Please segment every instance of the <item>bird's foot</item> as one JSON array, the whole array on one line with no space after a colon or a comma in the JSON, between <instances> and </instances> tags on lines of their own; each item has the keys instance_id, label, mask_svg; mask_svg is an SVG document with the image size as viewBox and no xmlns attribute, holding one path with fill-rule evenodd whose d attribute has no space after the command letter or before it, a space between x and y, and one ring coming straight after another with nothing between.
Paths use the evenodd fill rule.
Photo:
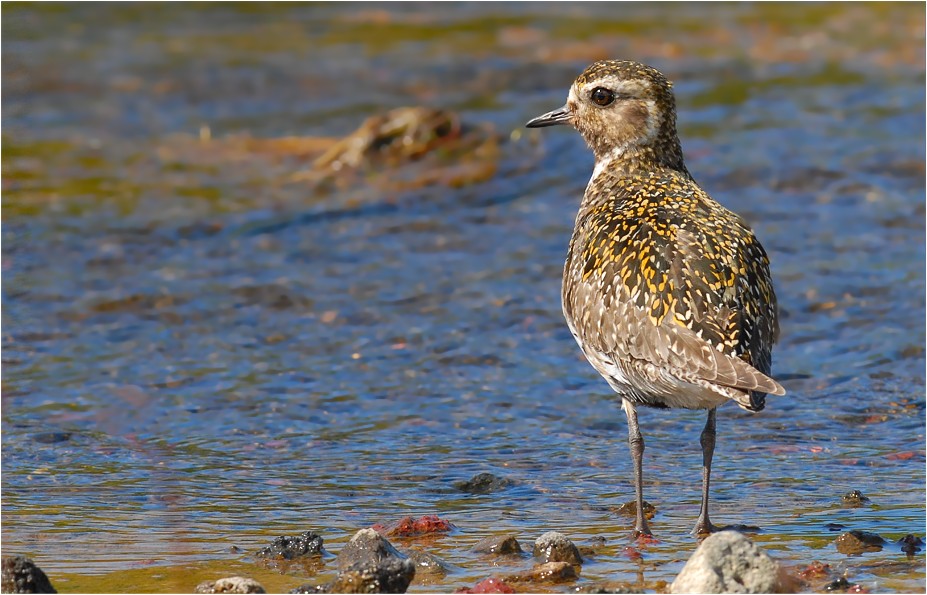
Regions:
<instances>
[{"instance_id":1,"label":"bird's foot","mask_svg":"<svg viewBox=\"0 0 927 595\"><path fill-rule=\"evenodd\" d=\"M635 523L635 527L631 535L632 539L645 543L649 541L654 541L652 533L648 525L645 520L642 519Z\"/></svg>"},{"instance_id":2,"label":"bird's foot","mask_svg":"<svg viewBox=\"0 0 927 595\"><path fill-rule=\"evenodd\" d=\"M709 521L700 519L697 523L691 534L701 538L706 537L711 534L721 530Z\"/></svg>"},{"instance_id":3,"label":"bird's foot","mask_svg":"<svg viewBox=\"0 0 927 595\"><path fill-rule=\"evenodd\" d=\"M660 541L653 537L653 535L648 533L646 534L637 534L636 531L633 537L637 546L643 547L660 543L658 542Z\"/></svg>"}]
</instances>

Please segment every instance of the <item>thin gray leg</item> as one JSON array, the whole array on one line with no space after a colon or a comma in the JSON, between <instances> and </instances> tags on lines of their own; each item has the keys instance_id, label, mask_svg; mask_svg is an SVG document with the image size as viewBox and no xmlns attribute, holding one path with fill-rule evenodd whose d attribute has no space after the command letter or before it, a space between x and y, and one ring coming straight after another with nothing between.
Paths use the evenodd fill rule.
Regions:
<instances>
[{"instance_id":1,"label":"thin gray leg","mask_svg":"<svg viewBox=\"0 0 927 595\"><path fill-rule=\"evenodd\" d=\"M636 519L633 536L638 537L644 535L648 536L652 535L644 515L642 488L642 460L644 449L644 442L638 426L637 414L635 405L625 399L622 405L628 420L629 443L632 459L635 484L636 506Z\"/></svg>"},{"instance_id":2,"label":"thin gray leg","mask_svg":"<svg viewBox=\"0 0 927 595\"><path fill-rule=\"evenodd\" d=\"M708 413L708 417L700 438L700 442L703 453L703 475L702 498L700 511L696 526L692 533L696 535L702 535L711 533L717 530L710 522L708 509L710 476L712 459L716 441L716 409L712 408Z\"/></svg>"}]
</instances>

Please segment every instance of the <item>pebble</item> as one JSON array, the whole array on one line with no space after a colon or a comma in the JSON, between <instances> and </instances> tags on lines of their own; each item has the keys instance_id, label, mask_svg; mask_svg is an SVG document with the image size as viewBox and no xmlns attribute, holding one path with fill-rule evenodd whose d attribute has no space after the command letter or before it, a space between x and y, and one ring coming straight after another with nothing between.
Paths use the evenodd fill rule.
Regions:
<instances>
[{"instance_id":1,"label":"pebble","mask_svg":"<svg viewBox=\"0 0 927 595\"><path fill-rule=\"evenodd\" d=\"M515 590L501 579L493 578L486 578L475 585L472 588L468 587L456 590L456 593L483 594L508 594L515 593Z\"/></svg>"},{"instance_id":2,"label":"pebble","mask_svg":"<svg viewBox=\"0 0 927 595\"><path fill-rule=\"evenodd\" d=\"M920 538L912 534L908 534L896 542L901 545L901 550L908 555L912 556L921 550L924 545L924 541Z\"/></svg>"},{"instance_id":3,"label":"pebble","mask_svg":"<svg viewBox=\"0 0 927 595\"><path fill-rule=\"evenodd\" d=\"M203 594L217 594L222 593L245 594L262 594L267 592L262 585L253 579L239 576L234 576L211 581L204 581L195 587L194 593Z\"/></svg>"},{"instance_id":4,"label":"pebble","mask_svg":"<svg viewBox=\"0 0 927 595\"><path fill-rule=\"evenodd\" d=\"M356 564L364 562L371 562L378 563L389 558L404 559L406 556L397 550L388 540L372 529L368 528L357 532L339 553L336 561L339 569L344 569Z\"/></svg>"},{"instance_id":5,"label":"pebble","mask_svg":"<svg viewBox=\"0 0 927 595\"><path fill-rule=\"evenodd\" d=\"M511 575L504 578L505 583L555 583L575 580L578 577L574 566L566 562L559 561L535 565L532 569L525 573Z\"/></svg>"},{"instance_id":6,"label":"pebble","mask_svg":"<svg viewBox=\"0 0 927 595\"><path fill-rule=\"evenodd\" d=\"M579 551L575 545L564 535L558 532L551 531L542 535L534 542L533 555L544 562L566 562L572 565L581 565L583 561Z\"/></svg>"},{"instance_id":7,"label":"pebble","mask_svg":"<svg viewBox=\"0 0 927 595\"><path fill-rule=\"evenodd\" d=\"M885 542L884 538L874 533L857 530L852 530L842 534L836 538L835 543L838 552L849 555L856 555L868 552L872 552L881 551Z\"/></svg>"},{"instance_id":8,"label":"pebble","mask_svg":"<svg viewBox=\"0 0 927 595\"><path fill-rule=\"evenodd\" d=\"M274 539L270 545L263 548L257 552L257 556L263 558L281 558L287 560L291 560L306 556L317 555L321 555L323 551L323 537L312 531L307 531L297 536L281 536Z\"/></svg>"},{"instance_id":9,"label":"pebble","mask_svg":"<svg viewBox=\"0 0 927 595\"><path fill-rule=\"evenodd\" d=\"M524 553L515 535L510 535L490 536L485 538L478 542L471 550L476 553L500 555L515 555Z\"/></svg>"},{"instance_id":10,"label":"pebble","mask_svg":"<svg viewBox=\"0 0 927 595\"><path fill-rule=\"evenodd\" d=\"M471 478L470 480L457 482L453 486L461 492L479 495L493 493L508 488L514 483L509 479L500 477L490 473L480 473Z\"/></svg>"},{"instance_id":11,"label":"pebble","mask_svg":"<svg viewBox=\"0 0 927 595\"><path fill-rule=\"evenodd\" d=\"M870 502L870 499L864 495L860 490L853 490L841 496L842 502L846 505L857 507Z\"/></svg>"},{"instance_id":12,"label":"pebble","mask_svg":"<svg viewBox=\"0 0 927 595\"><path fill-rule=\"evenodd\" d=\"M389 557L379 561L371 559L355 563L340 570L336 578L332 582L317 586L305 585L296 588L290 593L405 593L415 576L415 565L411 560Z\"/></svg>"},{"instance_id":13,"label":"pebble","mask_svg":"<svg viewBox=\"0 0 927 595\"><path fill-rule=\"evenodd\" d=\"M420 578L425 575L435 578L439 578L444 576L448 573L448 568L445 562L436 556L427 552L415 549L407 549L402 552L412 561L416 568L416 573Z\"/></svg>"},{"instance_id":14,"label":"pebble","mask_svg":"<svg viewBox=\"0 0 927 595\"><path fill-rule=\"evenodd\" d=\"M617 508L617 512L622 515L634 518L636 515L637 508L636 501L632 500L623 504ZM651 504L645 500L643 502L644 515L648 520L653 518L656 512L656 508Z\"/></svg>"}]
</instances>

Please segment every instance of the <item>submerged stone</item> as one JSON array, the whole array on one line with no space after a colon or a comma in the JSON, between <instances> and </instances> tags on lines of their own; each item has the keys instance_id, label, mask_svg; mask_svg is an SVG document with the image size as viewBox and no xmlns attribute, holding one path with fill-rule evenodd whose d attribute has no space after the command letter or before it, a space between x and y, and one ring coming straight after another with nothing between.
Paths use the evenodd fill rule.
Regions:
<instances>
[{"instance_id":1,"label":"submerged stone","mask_svg":"<svg viewBox=\"0 0 927 595\"><path fill-rule=\"evenodd\" d=\"M636 517L637 509L636 501L632 500L623 504L617 508L617 512L622 515L634 518ZM645 500L643 502L643 509L645 518L649 520L653 518L656 512L656 508L651 504Z\"/></svg>"},{"instance_id":2,"label":"submerged stone","mask_svg":"<svg viewBox=\"0 0 927 595\"><path fill-rule=\"evenodd\" d=\"M850 555L856 555L868 552L872 552L881 551L885 542L884 538L874 533L857 530L852 530L842 534L834 542L839 553Z\"/></svg>"},{"instance_id":3,"label":"submerged stone","mask_svg":"<svg viewBox=\"0 0 927 595\"><path fill-rule=\"evenodd\" d=\"M496 492L508 488L513 484L512 480L494 475L490 473L480 473L466 481L455 482L454 487L460 491L467 493L480 495Z\"/></svg>"},{"instance_id":4,"label":"submerged stone","mask_svg":"<svg viewBox=\"0 0 927 595\"><path fill-rule=\"evenodd\" d=\"M484 554L505 555L515 555L523 553L523 551L515 536L511 535L490 536L483 539L476 544L472 549L473 552Z\"/></svg>"},{"instance_id":5,"label":"submerged stone","mask_svg":"<svg viewBox=\"0 0 927 595\"><path fill-rule=\"evenodd\" d=\"M297 536L281 536L274 539L270 545L263 548L256 553L257 557L292 560L306 556L321 555L323 551L323 537L312 531L307 531Z\"/></svg>"},{"instance_id":6,"label":"submerged stone","mask_svg":"<svg viewBox=\"0 0 927 595\"><path fill-rule=\"evenodd\" d=\"M870 502L870 498L866 497L860 490L852 490L842 496L841 500L846 505L857 507Z\"/></svg>"}]
</instances>

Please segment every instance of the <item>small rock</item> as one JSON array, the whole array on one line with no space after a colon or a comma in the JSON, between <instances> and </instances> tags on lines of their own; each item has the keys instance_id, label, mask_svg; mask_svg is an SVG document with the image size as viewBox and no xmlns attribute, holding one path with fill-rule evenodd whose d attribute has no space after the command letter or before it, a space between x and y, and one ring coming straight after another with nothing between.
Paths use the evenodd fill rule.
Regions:
<instances>
[{"instance_id":1,"label":"small rock","mask_svg":"<svg viewBox=\"0 0 927 595\"><path fill-rule=\"evenodd\" d=\"M500 555L510 555L524 553L519 543L514 535L502 535L500 536L490 536L483 539L476 544L471 550L476 553Z\"/></svg>"},{"instance_id":2,"label":"small rock","mask_svg":"<svg viewBox=\"0 0 927 595\"><path fill-rule=\"evenodd\" d=\"M908 555L912 556L921 550L921 548L925 545L922 539L912 534L909 534L897 541L901 546L901 550Z\"/></svg>"},{"instance_id":3,"label":"small rock","mask_svg":"<svg viewBox=\"0 0 927 595\"><path fill-rule=\"evenodd\" d=\"M806 580L830 576L831 572L831 568L829 564L823 563L818 561L814 561L804 569L798 572L797 574L801 579Z\"/></svg>"},{"instance_id":4,"label":"small rock","mask_svg":"<svg viewBox=\"0 0 927 595\"><path fill-rule=\"evenodd\" d=\"M589 539L586 544L577 546L579 552L584 560L589 557L593 557L598 552L605 547L607 541L605 537L600 535L598 535Z\"/></svg>"},{"instance_id":5,"label":"small rock","mask_svg":"<svg viewBox=\"0 0 927 595\"><path fill-rule=\"evenodd\" d=\"M57 593L45 573L28 558L21 556L4 556L0 562L0 568L2 568L2 580L0 580L0 593Z\"/></svg>"},{"instance_id":6,"label":"small rock","mask_svg":"<svg viewBox=\"0 0 927 595\"><path fill-rule=\"evenodd\" d=\"M836 532L837 531L841 531L847 528L847 526L839 523L828 523L824 526L827 530Z\"/></svg>"},{"instance_id":7,"label":"small rock","mask_svg":"<svg viewBox=\"0 0 927 595\"><path fill-rule=\"evenodd\" d=\"M380 561L368 560L356 563L345 568L340 571L334 581L320 586L303 585L295 589L290 593L347 593L351 594L366 593L405 593L415 576L415 564L410 560L390 557Z\"/></svg>"},{"instance_id":8,"label":"small rock","mask_svg":"<svg viewBox=\"0 0 927 595\"><path fill-rule=\"evenodd\" d=\"M448 571L447 565L441 559L434 555L426 552L414 549L409 549L402 552L412 561L416 568L416 572L417 576L428 575L432 577L442 577L446 575Z\"/></svg>"},{"instance_id":9,"label":"small rock","mask_svg":"<svg viewBox=\"0 0 927 595\"><path fill-rule=\"evenodd\" d=\"M453 486L460 491L472 494L487 494L499 491L507 488L513 484L511 480L494 475L490 473L481 473L476 475L469 480L456 482Z\"/></svg>"},{"instance_id":10,"label":"small rock","mask_svg":"<svg viewBox=\"0 0 927 595\"><path fill-rule=\"evenodd\" d=\"M627 583L610 581L604 581L583 585L572 589L572 593L596 595L623 594L638 593L641 589L633 587Z\"/></svg>"},{"instance_id":11,"label":"small rock","mask_svg":"<svg viewBox=\"0 0 927 595\"><path fill-rule=\"evenodd\" d=\"M842 502L846 505L856 507L861 506L866 503L870 502L870 499L864 495L858 490L853 490L841 496Z\"/></svg>"},{"instance_id":12,"label":"small rock","mask_svg":"<svg viewBox=\"0 0 927 595\"><path fill-rule=\"evenodd\" d=\"M528 573L511 575L503 579L508 583L535 583L544 582L553 583L570 581L577 579L577 574L575 568L570 563L560 561L535 565Z\"/></svg>"},{"instance_id":13,"label":"small rock","mask_svg":"<svg viewBox=\"0 0 927 595\"><path fill-rule=\"evenodd\" d=\"M450 522L435 515L426 515L416 519L409 517L405 517L396 522L386 526L379 524L374 525L372 528L376 531L390 537L406 537L434 533L450 532L455 527Z\"/></svg>"},{"instance_id":14,"label":"small rock","mask_svg":"<svg viewBox=\"0 0 927 595\"><path fill-rule=\"evenodd\" d=\"M239 576L234 576L212 581L205 581L196 586L194 592L201 594L215 594L224 593L247 594L262 594L266 592L262 585L253 579Z\"/></svg>"},{"instance_id":15,"label":"small rock","mask_svg":"<svg viewBox=\"0 0 927 595\"><path fill-rule=\"evenodd\" d=\"M369 528L358 531L342 549L339 553L337 559L337 565L339 569L344 569L362 562L369 562L378 563L392 557L403 560L406 556L399 552L390 542L375 531Z\"/></svg>"},{"instance_id":16,"label":"small rock","mask_svg":"<svg viewBox=\"0 0 927 595\"><path fill-rule=\"evenodd\" d=\"M861 554L865 552L872 552L881 551L885 542L884 538L874 533L857 530L852 530L842 534L834 542L839 553L850 555L854 555Z\"/></svg>"},{"instance_id":17,"label":"small rock","mask_svg":"<svg viewBox=\"0 0 927 595\"><path fill-rule=\"evenodd\" d=\"M287 536L276 537L270 545L263 548L257 552L257 556L263 558L272 558L290 560L306 556L317 555L321 555L323 551L323 538L315 532L307 531L295 537Z\"/></svg>"},{"instance_id":18,"label":"small rock","mask_svg":"<svg viewBox=\"0 0 927 595\"><path fill-rule=\"evenodd\" d=\"M73 433L67 432L42 432L32 436L33 440L42 444L54 444L67 441L71 439Z\"/></svg>"},{"instance_id":19,"label":"small rock","mask_svg":"<svg viewBox=\"0 0 927 595\"><path fill-rule=\"evenodd\" d=\"M629 501L618 507L617 512L622 515L634 518L636 518L636 514L637 508L636 501ZM643 503L644 515L647 520L652 519L656 512L656 508L645 500Z\"/></svg>"},{"instance_id":20,"label":"small rock","mask_svg":"<svg viewBox=\"0 0 927 595\"><path fill-rule=\"evenodd\" d=\"M687 562L670 587L670 593L781 593L790 592L790 586L784 584L783 574L778 563L771 558L744 535L731 531L721 531L707 537Z\"/></svg>"},{"instance_id":21,"label":"small rock","mask_svg":"<svg viewBox=\"0 0 927 595\"><path fill-rule=\"evenodd\" d=\"M467 587L459 589L454 592L459 593L486 594L508 594L515 593L515 590L501 579L493 578L489 578L481 581L472 587Z\"/></svg>"},{"instance_id":22,"label":"small rock","mask_svg":"<svg viewBox=\"0 0 927 595\"><path fill-rule=\"evenodd\" d=\"M566 562L572 565L581 565L583 561L581 556L575 545L563 534L556 532L548 532L538 537L534 544L533 555L544 562Z\"/></svg>"},{"instance_id":23,"label":"small rock","mask_svg":"<svg viewBox=\"0 0 927 595\"><path fill-rule=\"evenodd\" d=\"M828 592L866 593L870 592L861 585L851 583L844 577L840 577L824 586L824 590Z\"/></svg>"}]
</instances>

